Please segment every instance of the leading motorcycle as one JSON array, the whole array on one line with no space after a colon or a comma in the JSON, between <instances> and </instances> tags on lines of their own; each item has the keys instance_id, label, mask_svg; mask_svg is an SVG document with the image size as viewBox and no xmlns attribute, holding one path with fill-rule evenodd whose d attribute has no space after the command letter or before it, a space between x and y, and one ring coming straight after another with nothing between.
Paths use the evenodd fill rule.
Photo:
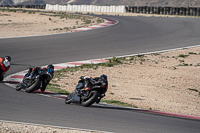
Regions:
<instances>
[{"instance_id":1,"label":"leading motorcycle","mask_svg":"<svg viewBox=\"0 0 200 133\"><path fill-rule=\"evenodd\" d=\"M107 90L108 85L107 78L106 81L102 84L103 83L96 84L98 85L89 84L89 88L91 89L85 90L84 91L84 87L85 85L84 80L80 79L82 80L79 80L77 85L74 91L67 96L65 100L65 104L76 103L80 104L85 107L86 107L90 106L96 102L98 104L103 97L104 97Z\"/></svg>"}]
</instances>

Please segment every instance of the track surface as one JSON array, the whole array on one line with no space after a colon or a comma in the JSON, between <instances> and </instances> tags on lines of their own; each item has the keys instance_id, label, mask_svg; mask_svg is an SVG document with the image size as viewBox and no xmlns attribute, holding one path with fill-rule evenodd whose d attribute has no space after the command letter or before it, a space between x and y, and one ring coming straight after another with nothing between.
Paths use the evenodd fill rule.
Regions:
<instances>
[{"instance_id":1,"label":"track surface","mask_svg":"<svg viewBox=\"0 0 200 133\"><path fill-rule=\"evenodd\" d=\"M101 17L114 19L120 22L116 25L109 27L88 31L56 35L20 38L0 39L0 52L1 56L9 55L12 56L12 66L7 75L26 69L28 65L41 66L53 63L58 63L83 60L135 54L156 51L176 48L197 45L199 45L200 37L200 19L180 18L165 18L143 17L101 16ZM88 129L112 132L131 132L142 133L146 132L151 133L199 133L200 129L200 121L152 114L121 108L109 106L100 106L96 105L87 108L75 105L65 105L64 100L47 97L35 94L28 94L24 92L18 92L2 83L0 83L0 120L14 121L39 124Z\"/></svg>"}]
</instances>

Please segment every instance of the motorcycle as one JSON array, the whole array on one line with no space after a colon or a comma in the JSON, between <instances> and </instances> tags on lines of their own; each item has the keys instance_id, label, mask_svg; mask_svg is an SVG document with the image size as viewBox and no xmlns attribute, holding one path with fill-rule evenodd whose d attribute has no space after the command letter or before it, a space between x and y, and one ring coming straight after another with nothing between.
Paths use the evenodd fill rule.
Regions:
<instances>
[{"instance_id":1,"label":"motorcycle","mask_svg":"<svg viewBox=\"0 0 200 133\"><path fill-rule=\"evenodd\" d=\"M30 78L25 75L22 81L22 82L19 83L16 88L16 91L20 91L22 89L26 91L28 93L30 93L34 91L40 89L43 93L45 90L47 85L52 78L52 75L46 70L42 70L44 71L40 71L39 74L36 73Z\"/></svg>"},{"instance_id":2,"label":"motorcycle","mask_svg":"<svg viewBox=\"0 0 200 133\"><path fill-rule=\"evenodd\" d=\"M85 107L89 107L90 106L96 102L98 104L103 97L104 97L107 90L107 84L101 85L96 86L96 85L94 86L90 84L90 89L88 90L83 90L84 86L84 82L83 80L79 80L79 81L74 91L67 96L65 100L65 104L76 103L80 104ZM102 87L99 87L100 86Z\"/></svg>"}]
</instances>

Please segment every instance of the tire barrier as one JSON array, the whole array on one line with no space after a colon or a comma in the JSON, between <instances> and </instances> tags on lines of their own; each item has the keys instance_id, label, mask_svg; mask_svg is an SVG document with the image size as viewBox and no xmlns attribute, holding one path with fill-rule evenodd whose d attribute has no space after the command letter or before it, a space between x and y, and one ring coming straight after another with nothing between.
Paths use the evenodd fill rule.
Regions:
<instances>
[{"instance_id":1,"label":"tire barrier","mask_svg":"<svg viewBox=\"0 0 200 133\"><path fill-rule=\"evenodd\" d=\"M125 8L126 12L131 13L135 13L152 14L169 15L173 15L190 16L200 16L200 7L155 7L145 6L141 7L133 6L126 6Z\"/></svg>"},{"instance_id":2,"label":"tire barrier","mask_svg":"<svg viewBox=\"0 0 200 133\"><path fill-rule=\"evenodd\" d=\"M45 9L46 8L46 4L44 5L0 5L0 7L14 8L26 8L39 9Z\"/></svg>"}]
</instances>

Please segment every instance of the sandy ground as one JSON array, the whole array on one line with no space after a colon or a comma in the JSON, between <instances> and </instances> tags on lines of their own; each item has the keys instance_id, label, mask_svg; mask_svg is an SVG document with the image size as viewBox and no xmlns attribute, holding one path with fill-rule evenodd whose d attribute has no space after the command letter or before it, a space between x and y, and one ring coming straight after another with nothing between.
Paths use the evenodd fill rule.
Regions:
<instances>
[{"instance_id":1,"label":"sandy ground","mask_svg":"<svg viewBox=\"0 0 200 133\"><path fill-rule=\"evenodd\" d=\"M143 57L138 57L125 64L119 65L112 67L100 67L97 69L84 69L80 71L67 73L66 76L54 80L58 84L64 89L70 92L74 89L81 75L88 76L97 77L105 73L108 77L109 85L108 90L104 99L111 100L116 100L131 104L144 109L150 109L162 111L167 112L179 113L184 114L196 115L200 116L200 82L199 84L200 76L199 74L200 70L200 47L196 47L198 48L193 48L168 52L161 53L157 54L146 55ZM178 57L183 55L188 57Z\"/></svg>"},{"instance_id":2,"label":"sandy ground","mask_svg":"<svg viewBox=\"0 0 200 133\"><path fill-rule=\"evenodd\" d=\"M91 131L87 131L74 129L70 129L54 127L50 127L34 125L14 123L6 122L1 122L0 120L0 133L97 133L99 132Z\"/></svg>"},{"instance_id":3,"label":"sandy ground","mask_svg":"<svg viewBox=\"0 0 200 133\"><path fill-rule=\"evenodd\" d=\"M79 77L82 75L95 77L105 73L108 76L109 86L105 99L122 101L144 109L150 109L183 114L196 115L200 116L200 74L199 76L200 68L200 47L179 50L157 54L146 55L141 58L135 58L128 63L111 67L104 68L100 67L96 70L92 69L84 69L80 71L66 74L67 76L56 79L53 80L64 89L70 92L74 89ZM76 27L82 27L86 26L83 18L64 18L46 15L42 15L41 13L19 12L4 12L0 11L0 38L33 35L53 34L55 33L72 32L72 29ZM31 125L0 122L0 133L20 132L24 133L33 132L81 132L76 130L63 129ZM88 25L93 25L97 24L97 18L91 18L91 23ZM181 55L188 55L185 57L181 57Z\"/></svg>"},{"instance_id":4,"label":"sandy ground","mask_svg":"<svg viewBox=\"0 0 200 133\"><path fill-rule=\"evenodd\" d=\"M10 37L25 36L43 35L50 34L73 32L73 29L84 27L85 27L98 24L100 19L98 18L80 15L75 15L69 14L57 16L60 14L47 13L41 12L34 12L36 11L28 12L22 11L14 12L0 11L0 38Z\"/></svg>"}]
</instances>

